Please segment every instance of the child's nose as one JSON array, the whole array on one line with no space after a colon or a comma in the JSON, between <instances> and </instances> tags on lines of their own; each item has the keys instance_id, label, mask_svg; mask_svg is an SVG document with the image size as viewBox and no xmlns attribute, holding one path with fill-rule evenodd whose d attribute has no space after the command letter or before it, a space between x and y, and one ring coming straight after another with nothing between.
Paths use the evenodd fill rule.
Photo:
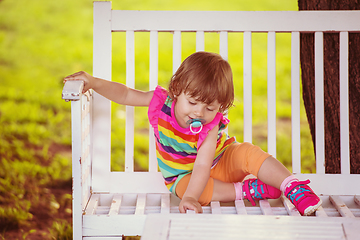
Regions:
<instances>
[{"instance_id":1,"label":"child's nose","mask_svg":"<svg viewBox=\"0 0 360 240\"><path fill-rule=\"evenodd\" d=\"M198 108L196 109L195 110L195 115L198 117L202 117L203 116L203 112L204 112L203 108Z\"/></svg>"}]
</instances>

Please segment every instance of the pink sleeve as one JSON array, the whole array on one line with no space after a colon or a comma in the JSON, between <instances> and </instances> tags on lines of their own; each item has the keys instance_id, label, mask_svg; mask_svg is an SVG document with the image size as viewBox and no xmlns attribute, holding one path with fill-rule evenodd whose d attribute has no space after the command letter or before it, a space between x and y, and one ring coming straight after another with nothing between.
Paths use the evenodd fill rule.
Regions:
<instances>
[{"instance_id":1,"label":"pink sleeve","mask_svg":"<svg viewBox=\"0 0 360 240\"><path fill-rule=\"evenodd\" d=\"M154 92L153 96L149 105L148 112L148 118L151 125L154 129L157 129L159 112L160 112L162 107L165 102L168 95L166 89L160 86L157 86Z\"/></svg>"}]
</instances>

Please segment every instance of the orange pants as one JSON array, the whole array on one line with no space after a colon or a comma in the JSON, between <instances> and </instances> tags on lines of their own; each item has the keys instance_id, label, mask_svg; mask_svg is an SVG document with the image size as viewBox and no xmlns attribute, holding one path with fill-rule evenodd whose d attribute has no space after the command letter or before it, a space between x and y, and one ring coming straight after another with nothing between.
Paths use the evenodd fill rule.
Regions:
<instances>
[{"instance_id":1,"label":"orange pants","mask_svg":"<svg viewBox=\"0 0 360 240\"><path fill-rule=\"evenodd\" d=\"M219 161L211 170L209 180L198 201L202 205L206 205L210 203L213 195L214 179L216 179L225 182L241 182L247 175L252 174L257 177L258 172L262 164L266 158L270 156L270 155L259 148L259 147L247 142L241 143L235 142L228 147ZM178 197L182 198L185 192L191 177L191 173L182 178L179 182L176 187L176 193Z\"/></svg>"}]
</instances>

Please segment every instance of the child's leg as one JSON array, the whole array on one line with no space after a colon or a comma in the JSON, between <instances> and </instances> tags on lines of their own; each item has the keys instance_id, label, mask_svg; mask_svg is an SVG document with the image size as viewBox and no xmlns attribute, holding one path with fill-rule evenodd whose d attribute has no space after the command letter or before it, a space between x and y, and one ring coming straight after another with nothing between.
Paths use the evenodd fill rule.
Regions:
<instances>
[{"instance_id":1,"label":"child's leg","mask_svg":"<svg viewBox=\"0 0 360 240\"><path fill-rule=\"evenodd\" d=\"M279 189L283 192L285 196L289 198L302 215L309 215L316 211L320 206L322 202L321 200L313 191L308 185L310 182L309 180L305 181L300 181L293 175L277 160L271 156L264 161L259 170L258 174L258 178L264 182Z\"/></svg>"},{"instance_id":2,"label":"child's leg","mask_svg":"<svg viewBox=\"0 0 360 240\"><path fill-rule=\"evenodd\" d=\"M198 201L202 205L208 205L211 201L215 201L228 202L245 198L252 202L255 206L254 200L269 198L278 198L280 195L280 191L270 186L263 183L257 179L252 179L246 180L244 185L240 182L226 182L210 177L208 182L203 191ZM182 198L186 190L191 177L191 173L181 179L177 185L176 189L176 193L178 197ZM255 191L252 190L256 188L256 192L260 192L263 196L259 198L254 197ZM256 184L259 187L255 187Z\"/></svg>"},{"instance_id":3,"label":"child's leg","mask_svg":"<svg viewBox=\"0 0 360 240\"><path fill-rule=\"evenodd\" d=\"M249 200L254 206L256 200L271 198L278 198L281 193L278 189L264 183L257 179L250 179L241 183L246 176L250 174L257 176L259 170L265 161L271 156L267 153L263 151L257 146L247 143L235 143L227 148L218 164L211 170L211 175L214 179L214 188L212 200L225 201L230 201L234 200L234 190L235 192L235 199L240 199L244 198ZM231 192L232 194L230 199L230 189L234 189ZM217 183L216 179L219 180Z\"/></svg>"},{"instance_id":4,"label":"child's leg","mask_svg":"<svg viewBox=\"0 0 360 240\"><path fill-rule=\"evenodd\" d=\"M288 169L281 163L278 160L271 156L268 156L262 164L258 172L257 177L263 182L279 189L284 180L288 177L292 175Z\"/></svg>"},{"instance_id":5,"label":"child's leg","mask_svg":"<svg viewBox=\"0 0 360 240\"><path fill-rule=\"evenodd\" d=\"M308 185L309 182L300 182L285 166L272 156L264 152L258 147L248 143L237 144L237 143L227 149L224 155L216 167L211 172L213 177L226 182L241 182L246 174L254 174L258 179L252 179L246 180L242 185L238 184L233 185L238 187L236 193L243 192L243 196L237 194L239 199L244 197L254 204L254 200L266 198L278 198L281 192L277 189L280 189L292 202L303 215L308 215L315 211L321 204L321 200L311 189ZM220 200L222 192L219 190L219 198L214 185L214 200Z\"/></svg>"}]
</instances>

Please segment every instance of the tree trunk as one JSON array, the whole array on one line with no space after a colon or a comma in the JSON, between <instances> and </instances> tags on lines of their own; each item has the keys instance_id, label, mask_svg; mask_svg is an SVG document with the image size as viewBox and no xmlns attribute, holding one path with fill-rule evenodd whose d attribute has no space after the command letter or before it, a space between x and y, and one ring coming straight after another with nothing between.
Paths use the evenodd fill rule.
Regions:
<instances>
[{"instance_id":1,"label":"tree trunk","mask_svg":"<svg viewBox=\"0 0 360 240\"><path fill-rule=\"evenodd\" d=\"M325 169L326 173L341 173L340 154L340 138L339 79L339 33L324 33L324 79L325 131ZM360 173L360 33L349 33L349 97L350 155L351 173ZM300 33L300 55L302 76L303 96L307 116L315 150L315 86L314 57L314 33ZM360 0L340 0L336 1L326 0L298 0L299 10L360 10Z\"/></svg>"}]
</instances>

